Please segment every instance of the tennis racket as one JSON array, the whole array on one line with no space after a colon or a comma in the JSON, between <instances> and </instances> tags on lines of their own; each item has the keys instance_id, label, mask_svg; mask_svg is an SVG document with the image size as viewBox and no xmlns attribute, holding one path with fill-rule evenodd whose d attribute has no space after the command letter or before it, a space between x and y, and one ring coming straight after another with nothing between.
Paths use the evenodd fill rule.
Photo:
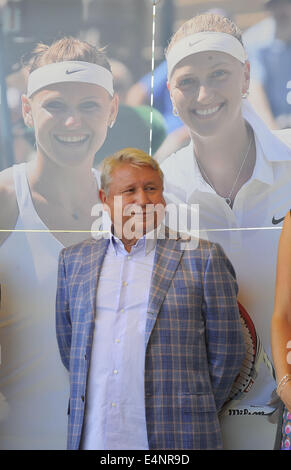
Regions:
<instances>
[{"instance_id":1,"label":"tennis racket","mask_svg":"<svg viewBox=\"0 0 291 470\"><path fill-rule=\"evenodd\" d=\"M258 374L261 363L264 362L269 370L270 373L275 380L275 371L271 361L264 350L262 343L257 333L253 322L244 307L238 302L241 324L246 347L246 354L241 369L232 386L228 399L219 414L223 414L227 409L235 407L246 395L251 389Z\"/></svg>"}]
</instances>

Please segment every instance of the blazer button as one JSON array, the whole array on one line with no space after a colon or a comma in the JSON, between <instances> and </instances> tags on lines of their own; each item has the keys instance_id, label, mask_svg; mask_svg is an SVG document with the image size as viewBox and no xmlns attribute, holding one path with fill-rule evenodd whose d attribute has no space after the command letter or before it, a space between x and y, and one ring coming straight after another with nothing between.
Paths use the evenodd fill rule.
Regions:
<instances>
[{"instance_id":1,"label":"blazer button","mask_svg":"<svg viewBox=\"0 0 291 470\"><path fill-rule=\"evenodd\" d=\"M85 399L84 395L81 395L81 399L83 403Z\"/></svg>"}]
</instances>

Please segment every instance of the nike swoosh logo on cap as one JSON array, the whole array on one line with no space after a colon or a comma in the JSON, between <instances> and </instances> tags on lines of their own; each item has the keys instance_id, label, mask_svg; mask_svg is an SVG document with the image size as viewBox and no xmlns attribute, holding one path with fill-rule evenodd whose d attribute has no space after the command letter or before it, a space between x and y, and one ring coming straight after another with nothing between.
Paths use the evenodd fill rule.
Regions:
<instances>
[{"instance_id":1,"label":"nike swoosh logo on cap","mask_svg":"<svg viewBox=\"0 0 291 470\"><path fill-rule=\"evenodd\" d=\"M70 74L75 73L80 71L84 71L86 69L77 69L73 70L66 70L66 74Z\"/></svg>"},{"instance_id":2,"label":"nike swoosh logo on cap","mask_svg":"<svg viewBox=\"0 0 291 470\"><path fill-rule=\"evenodd\" d=\"M275 225L276 225L283 221L285 217L285 216L279 219L277 219L273 216L272 220L272 224Z\"/></svg>"}]
</instances>

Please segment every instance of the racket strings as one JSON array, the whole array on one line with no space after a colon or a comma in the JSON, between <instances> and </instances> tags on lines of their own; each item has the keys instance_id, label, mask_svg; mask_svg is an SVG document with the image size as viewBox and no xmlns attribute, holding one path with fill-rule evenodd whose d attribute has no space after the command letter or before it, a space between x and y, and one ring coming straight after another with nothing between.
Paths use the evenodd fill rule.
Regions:
<instances>
[{"instance_id":1,"label":"racket strings","mask_svg":"<svg viewBox=\"0 0 291 470\"><path fill-rule=\"evenodd\" d=\"M244 393L248 392L253 384L256 373L255 370L256 347L255 347L257 339L253 337L245 319L244 319L241 314L240 318L242 329L244 339L246 347L246 352L241 368L240 372L235 381L233 385L229 396L229 400L237 398Z\"/></svg>"}]
</instances>

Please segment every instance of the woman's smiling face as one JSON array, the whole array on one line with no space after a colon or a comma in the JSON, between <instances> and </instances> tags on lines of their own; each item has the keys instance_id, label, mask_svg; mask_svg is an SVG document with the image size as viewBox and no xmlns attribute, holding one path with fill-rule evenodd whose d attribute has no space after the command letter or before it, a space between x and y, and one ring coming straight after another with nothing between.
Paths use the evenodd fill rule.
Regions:
<instances>
[{"instance_id":1,"label":"woman's smiling face","mask_svg":"<svg viewBox=\"0 0 291 470\"><path fill-rule=\"evenodd\" d=\"M193 134L204 136L213 136L222 131L223 127L233 122L240 115L242 94L247 91L249 82L249 68L248 63L244 65L230 55L222 52L201 52L187 57L178 63L173 72L168 84L173 105L177 110L180 118Z\"/></svg>"},{"instance_id":2,"label":"woman's smiling face","mask_svg":"<svg viewBox=\"0 0 291 470\"><path fill-rule=\"evenodd\" d=\"M82 83L59 83L38 91L31 99L23 98L23 114L31 113L36 138L37 148L39 153L61 165L77 165L88 158L94 158L95 153L100 149L106 137L108 125L116 118L117 110L117 97L111 98L108 92L103 88L97 85Z\"/></svg>"}]
</instances>

